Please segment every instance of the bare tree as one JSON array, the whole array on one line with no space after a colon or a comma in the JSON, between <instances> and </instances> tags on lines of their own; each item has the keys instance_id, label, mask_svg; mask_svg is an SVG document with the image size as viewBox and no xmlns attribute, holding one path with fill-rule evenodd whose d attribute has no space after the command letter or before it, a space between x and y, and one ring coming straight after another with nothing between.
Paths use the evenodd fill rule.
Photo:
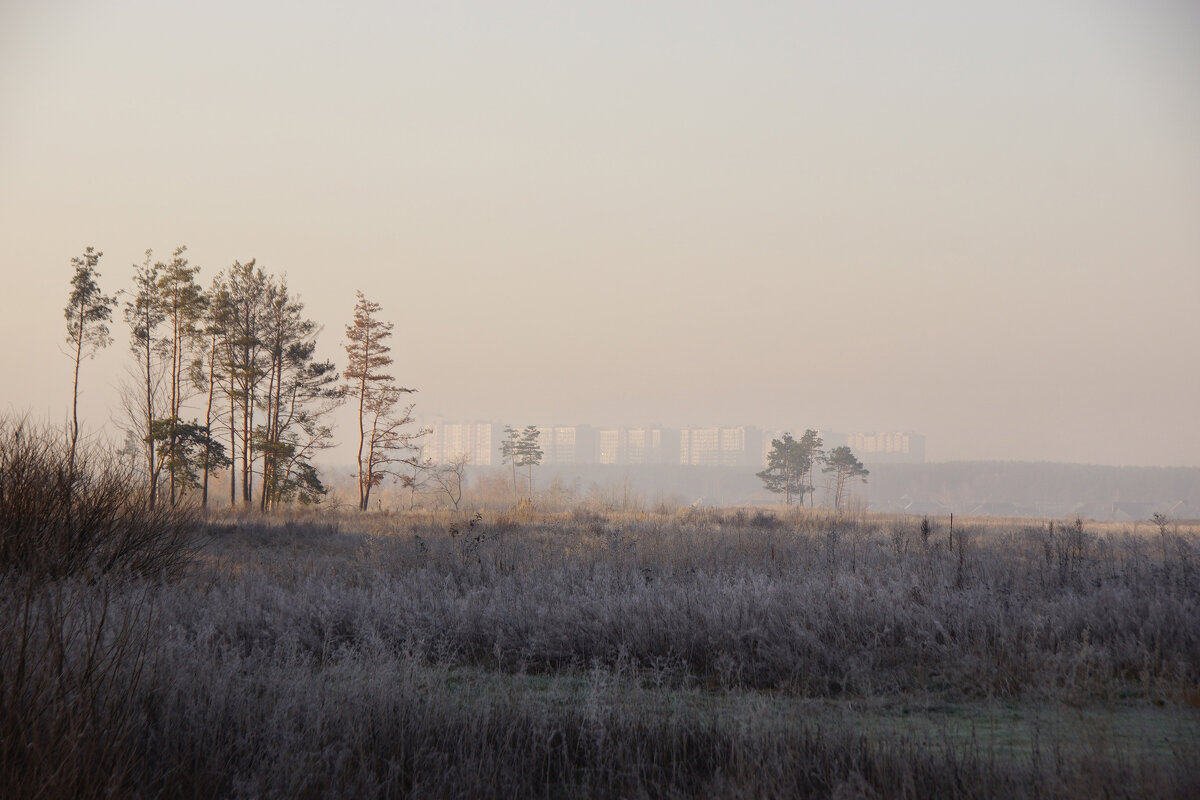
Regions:
<instances>
[{"instance_id":1,"label":"bare tree","mask_svg":"<svg viewBox=\"0 0 1200 800\"><path fill-rule=\"evenodd\" d=\"M424 429L408 430L407 426L413 423L412 403L400 408L399 401L404 394L413 391L393 386L382 386L371 393L364 408L366 417L365 438L365 453L360 474L361 499L360 510L367 511L371 490L389 477L403 481L403 466L419 466L420 438L428 432Z\"/></svg>"},{"instance_id":2,"label":"bare tree","mask_svg":"<svg viewBox=\"0 0 1200 800\"><path fill-rule=\"evenodd\" d=\"M404 457L397 454L408 448L419 434L405 434L402 427L412 422L411 405L398 412L396 408L401 396L416 390L394 386L394 377L386 372L393 362L387 340L391 337L393 324L380 319L381 305L368 300L359 290L352 323L346 327L346 350L348 362L345 371L345 394L358 399L358 418L359 440L357 455L357 478L360 510L367 510L371 490L390 472L389 466L400 462L409 463L416 455Z\"/></svg>"},{"instance_id":3,"label":"bare tree","mask_svg":"<svg viewBox=\"0 0 1200 800\"><path fill-rule=\"evenodd\" d=\"M408 508L411 512L415 507L417 494L423 493L432 486L436 484L435 474L438 467L429 457L422 459L415 459L409 463L407 467L400 476L400 484L402 488L407 490L409 494L409 504Z\"/></svg>"},{"instance_id":4,"label":"bare tree","mask_svg":"<svg viewBox=\"0 0 1200 800\"><path fill-rule=\"evenodd\" d=\"M439 488L447 497L454 509L458 510L462 497L465 484L465 472L470 459L469 454L462 453L454 456L447 462L436 466L432 472L432 478Z\"/></svg>"},{"instance_id":5,"label":"bare tree","mask_svg":"<svg viewBox=\"0 0 1200 800\"><path fill-rule=\"evenodd\" d=\"M92 358L98 350L111 343L108 324L117 300L102 293L98 281L100 275L96 268L103 253L89 246L82 255L71 259L71 264L74 269L68 303L64 310L67 333L66 341L70 345L74 368L72 408L72 425L69 458L69 469L73 472L79 434L78 406L80 364L84 357Z\"/></svg>"}]
</instances>

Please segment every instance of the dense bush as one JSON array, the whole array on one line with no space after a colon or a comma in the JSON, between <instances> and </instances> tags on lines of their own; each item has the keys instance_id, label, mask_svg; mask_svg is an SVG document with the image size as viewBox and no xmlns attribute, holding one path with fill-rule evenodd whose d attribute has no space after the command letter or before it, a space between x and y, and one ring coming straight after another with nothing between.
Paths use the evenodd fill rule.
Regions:
<instances>
[{"instance_id":1,"label":"dense bush","mask_svg":"<svg viewBox=\"0 0 1200 800\"><path fill-rule=\"evenodd\" d=\"M99 447L81 447L72 465L65 436L48 429L39 429L21 422L0 419L0 572L14 571L54 578L86 574L130 573L153 575L175 572L189 559L196 522L194 513L184 508L149 508L144 494L129 467Z\"/></svg>"},{"instance_id":2,"label":"dense bush","mask_svg":"<svg viewBox=\"0 0 1200 800\"><path fill-rule=\"evenodd\" d=\"M177 577L194 554L196 514L187 508L149 508L133 474L116 457L97 447L80 447L72 463L67 437L52 430L0 419L0 797L76 797L120 794L134 785L138 741L146 719L137 699L145 694L149 655L158 642L154 618L156 581Z\"/></svg>"}]
</instances>

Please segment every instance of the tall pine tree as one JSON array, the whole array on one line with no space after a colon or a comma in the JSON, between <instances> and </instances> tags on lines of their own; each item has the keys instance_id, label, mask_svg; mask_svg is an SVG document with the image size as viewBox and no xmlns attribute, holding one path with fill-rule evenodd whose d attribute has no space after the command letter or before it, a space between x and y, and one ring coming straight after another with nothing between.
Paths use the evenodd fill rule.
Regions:
<instances>
[{"instance_id":1,"label":"tall pine tree","mask_svg":"<svg viewBox=\"0 0 1200 800\"><path fill-rule=\"evenodd\" d=\"M416 434L405 434L404 427L411 422L411 405L399 410L399 398L416 390L394 386L395 378L386 371L393 363L387 341L392 335L393 324L380 319L381 305L367 299L359 290L351 324L346 327L346 345L347 362L344 389L346 395L357 399L357 414L359 437L357 453L357 477L360 510L367 510L371 491L390 472L388 465L409 460L402 455L405 449L412 447Z\"/></svg>"},{"instance_id":2,"label":"tall pine tree","mask_svg":"<svg viewBox=\"0 0 1200 800\"><path fill-rule=\"evenodd\" d=\"M96 268L103 253L89 246L82 255L71 259L73 272L68 303L64 310L68 343L74 366L72 406L72 422L69 461L69 468L73 473L79 435L78 406L80 365L83 358L92 358L99 349L107 346L111 341L108 324L117 300L102 293L98 281L100 275Z\"/></svg>"}]
</instances>

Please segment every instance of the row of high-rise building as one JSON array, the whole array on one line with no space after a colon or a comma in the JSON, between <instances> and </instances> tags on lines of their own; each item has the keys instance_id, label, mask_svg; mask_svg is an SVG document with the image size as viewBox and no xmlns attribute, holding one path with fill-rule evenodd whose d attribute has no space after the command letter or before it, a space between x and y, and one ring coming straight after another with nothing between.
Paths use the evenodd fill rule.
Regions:
<instances>
[{"instance_id":1,"label":"row of high-rise building","mask_svg":"<svg viewBox=\"0 0 1200 800\"><path fill-rule=\"evenodd\" d=\"M663 427L595 427L589 425L537 426L544 464L640 464L747 467L762 468L773 439L781 436L783 432L766 432L753 426L667 428ZM504 438L504 424L490 421L456 422L435 420L425 423L431 432L424 437L422 457L442 464L464 454L472 465L489 466L501 464L501 445ZM866 433L846 434L822 432L826 448L847 444L863 462L923 462L925 457L925 437L914 433ZM792 434L798 436L802 429L796 429Z\"/></svg>"},{"instance_id":2,"label":"row of high-rise building","mask_svg":"<svg viewBox=\"0 0 1200 800\"><path fill-rule=\"evenodd\" d=\"M925 459L925 437L919 434L900 432L890 433L856 433L847 435L845 444L863 461L878 463L923 463Z\"/></svg>"}]
</instances>

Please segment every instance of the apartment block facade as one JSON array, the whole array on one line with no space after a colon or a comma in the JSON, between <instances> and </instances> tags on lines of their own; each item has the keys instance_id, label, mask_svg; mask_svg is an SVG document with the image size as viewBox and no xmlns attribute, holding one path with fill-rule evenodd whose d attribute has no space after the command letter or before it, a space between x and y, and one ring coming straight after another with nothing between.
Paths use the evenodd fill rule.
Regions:
<instances>
[{"instance_id":1,"label":"apartment block facade","mask_svg":"<svg viewBox=\"0 0 1200 800\"><path fill-rule=\"evenodd\" d=\"M597 428L587 425L539 426L539 444L544 452L543 463L549 465L594 464L677 464L697 466L763 468L773 439L782 436L782 431L765 432L755 426L719 426L676 429L663 427L615 427ZM466 454L473 466L492 466L501 464L500 447L504 437L505 424L491 421L448 422L438 419L425 424L432 430L424 439L422 456L442 464L460 454ZM922 463L925 459L925 436L908 432L861 433L846 434L822 430L825 451L843 445L849 446L860 459L868 463ZM798 437L802 428L790 431Z\"/></svg>"},{"instance_id":2,"label":"apartment block facade","mask_svg":"<svg viewBox=\"0 0 1200 800\"><path fill-rule=\"evenodd\" d=\"M867 463L923 463L925 459L925 436L908 432L881 432L879 433L855 433L846 435L846 443L861 460Z\"/></svg>"},{"instance_id":3,"label":"apartment block facade","mask_svg":"<svg viewBox=\"0 0 1200 800\"><path fill-rule=\"evenodd\" d=\"M762 431L752 426L685 428L680 433L679 463L694 466L734 466L757 467L762 466L764 449Z\"/></svg>"},{"instance_id":4,"label":"apartment block facade","mask_svg":"<svg viewBox=\"0 0 1200 800\"><path fill-rule=\"evenodd\" d=\"M468 455L470 465L491 466L500 464L499 448L504 426L495 422L446 422L442 420L434 420L426 423L431 432L424 437L422 444L422 459L427 458L436 463L445 463L461 455Z\"/></svg>"},{"instance_id":5,"label":"apartment block facade","mask_svg":"<svg viewBox=\"0 0 1200 800\"><path fill-rule=\"evenodd\" d=\"M679 431L672 429L659 427L637 428L622 428L601 429L597 433L596 463L605 464L667 464L678 463L679 444L680 438Z\"/></svg>"},{"instance_id":6,"label":"apartment block facade","mask_svg":"<svg viewBox=\"0 0 1200 800\"><path fill-rule=\"evenodd\" d=\"M574 425L572 426L539 426L539 445L543 451L543 464L589 464L596 463L597 447L597 431L588 425Z\"/></svg>"}]
</instances>

